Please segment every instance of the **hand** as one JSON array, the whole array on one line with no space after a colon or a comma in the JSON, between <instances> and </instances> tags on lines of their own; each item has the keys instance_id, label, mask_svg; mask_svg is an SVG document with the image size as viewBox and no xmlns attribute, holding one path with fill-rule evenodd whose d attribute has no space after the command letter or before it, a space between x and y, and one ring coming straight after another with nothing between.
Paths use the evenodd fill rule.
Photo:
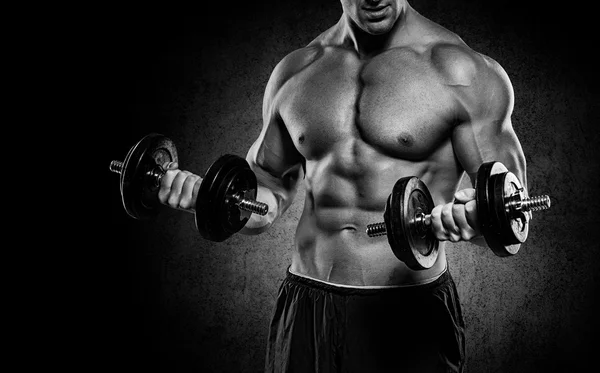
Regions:
<instances>
[{"instance_id":1,"label":"hand","mask_svg":"<svg viewBox=\"0 0 600 373\"><path fill-rule=\"evenodd\" d=\"M478 222L476 200L475 201L476 191L472 188L457 191L454 196L454 201L446 204L435 206L431 212L431 220L432 230L436 238L441 241L449 241L454 242L465 241L469 241L476 237L481 235Z\"/></svg>"},{"instance_id":2,"label":"hand","mask_svg":"<svg viewBox=\"0 0 600 373\"><path fill-rule=\"evenodd\" d=\"M187 171L179 170L177 162L170 162L163 165L165 172L161 180L161 184L158 196L161 203L177 209L188 211L194 211L196 203L197 196L202 180L199 176Z\"/></svg>"}]
</instances>

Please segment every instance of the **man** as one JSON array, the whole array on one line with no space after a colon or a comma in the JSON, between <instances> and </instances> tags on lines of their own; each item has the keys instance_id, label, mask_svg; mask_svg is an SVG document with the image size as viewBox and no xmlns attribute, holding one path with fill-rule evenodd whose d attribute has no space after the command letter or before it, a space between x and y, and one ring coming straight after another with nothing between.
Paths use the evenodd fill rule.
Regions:
<instances>
[{"instance_id":1,"label":"man","mask_svg":"<svg viewBox=\"0 0 600 373\"><path fill-rule=\"evenodd\" d=\"M381 371L434 372L462 371L464 363L464 326L456 289L446 265L445 242L469 241L484 246L478 227L473 188L457 191L463 172L473 179L482 162L499 161L519 177L526 187L525 158L510 121L513 105L512 85L503 69L495 61L470 49L458 36L425 18L403 0L341 0L343 11L340 21L303 48L289 54L275 68L266 87L263 106L263 129L246 157L259 180L258 200L268 203L270 210L266 217L254 215L241 233L256 234L265 231L291 204L300 182L306 187L305 207L298 224L291 266L281 287L270 330L266 366L267 372L377 372ZM404 176L417 176L426 183L437 205L432 212L432 230L441 242L437 262L429 270L413 271L395 257L385 237L369 238L365 232L367 224L381 220L385 204L395 182ZM200 178L171 166L163 180L159 198L164 204L183 209L192 208Z\"/></svg>"}]
</instances>

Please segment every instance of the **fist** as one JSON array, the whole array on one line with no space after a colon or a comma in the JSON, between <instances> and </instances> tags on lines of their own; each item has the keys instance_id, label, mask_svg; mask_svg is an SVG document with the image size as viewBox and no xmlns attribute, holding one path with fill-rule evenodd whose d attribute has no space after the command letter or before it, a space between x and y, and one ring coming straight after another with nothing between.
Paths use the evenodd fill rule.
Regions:
<instances>
[{"instance_id":1,"label":"fist","mask_svg":"<svg viewBox=\"0 0 600 373\"><path fill-rule=\"evenodd\" d=\"M202 179L198 176L188 171L179 170L177 162L169 162L162 166L166 173L162 176L158 197L160 202L173 208L193 212L195 208L197 195L201 184Z\"/></svg>"},{"instance_id":2,"label":"fist","mask_svg":"<svg viewBox=\"0 0 600 373\"><path fill-rule=\"evenodd\" d=\"M436 206L431 212L431 221L432 231L437 239L441 241L449 241L453 242L468 241L481 234L478 222L476 200L475 201L476 191L472 188L468 188L459 191L455 193L453 202Z\"/></svg>"}]
</instances>

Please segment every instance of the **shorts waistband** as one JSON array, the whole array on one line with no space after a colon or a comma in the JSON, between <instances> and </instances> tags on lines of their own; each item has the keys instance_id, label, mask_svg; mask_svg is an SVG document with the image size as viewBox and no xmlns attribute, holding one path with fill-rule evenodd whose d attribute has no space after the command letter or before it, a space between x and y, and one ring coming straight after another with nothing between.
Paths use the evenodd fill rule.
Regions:
<instances>
[{"instance_id":1,"label":"shorts waistband","mask_svg":"<svg viewBox=\"0 0 600 373\"><path fill-rule=\"evenodd\" d=\"M288 268L286 278L287 281L304 285L313 288L334 292L341 294L372 294L384 292L411 292L429 289L436 287L449 281L451 277L447 267L438 275L423 282L413 284L401 285L379 286L357 286L338 284L315 279L294 273Z\"/></svg>"}]
</instances>

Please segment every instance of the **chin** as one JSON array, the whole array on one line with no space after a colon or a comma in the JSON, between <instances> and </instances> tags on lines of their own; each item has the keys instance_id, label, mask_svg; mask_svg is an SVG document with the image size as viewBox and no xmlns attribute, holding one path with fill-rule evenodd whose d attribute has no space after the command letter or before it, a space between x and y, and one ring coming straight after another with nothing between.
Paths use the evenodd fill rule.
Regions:
<instances>
[{"instance_id":1,"label":"chin","mask_svg":"<svg viewBox=\"0 0 600 373\"><path fill-rule=\"evenodd\" d=\"M378 22L364 22L362 29L366 32L373 35L380 35L388 33L392 28L394 23L390 19L385 19Z\"/></svg>"}]
</instances>

